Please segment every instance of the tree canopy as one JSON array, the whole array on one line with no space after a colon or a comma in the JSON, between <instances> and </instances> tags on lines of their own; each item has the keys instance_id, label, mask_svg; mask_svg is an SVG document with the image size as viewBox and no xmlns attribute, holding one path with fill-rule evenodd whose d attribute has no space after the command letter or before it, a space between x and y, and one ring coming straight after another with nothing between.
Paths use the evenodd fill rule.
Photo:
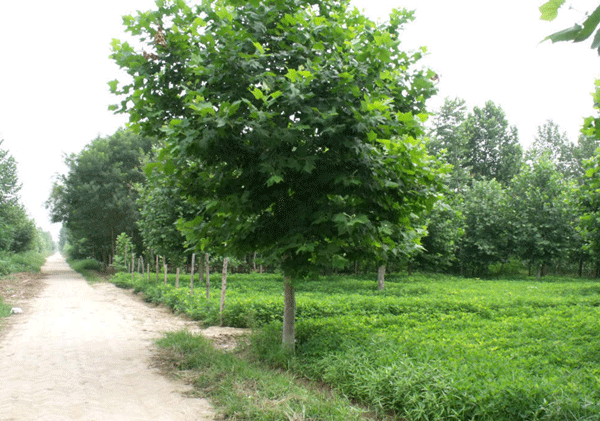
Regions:
<instances>
[{"instance_id":1,"label":"tree canopy","mask_svg":"<svg viewBox=\"0 0 600 421\"><path fill-rule=\"evenodd\" d=\"M133 77L131 83L112 82L113 92L125 96L117 110L124 113L147 134L162 133L166 138L164 170L173 173L186 195L201 205L201 213L196 220L197 241L210 237L228 253L236 255L256 251L276 257L287 279L297 280L310 273L317 273L324 266L342 266L357 251L378 258L403 251L405 238L415 229L416 216L433 206L440 183L435 163L427 154L419 138L423 133L422 123L427 117L424 101L434 93L433 72L415 67L423 52L408 53L401 49L400 28L413 17L407 11L395 10L386 24L376 24L348 5L350 1L205 1L193 8L180 1L157 1L157 10L124 18L128 31L138 37L144 51L135 51L128 43L113 42L113 59Z\"/></svg>"},{"instance_id":2,"label":"tree canopy","mask_svg":"<svg viewBox=\"0 0 600 421\"><path fill-rule=\"evenodd\" d=\"M51 195L47 202L53 222L62 222L68 231L70 243L76 256L85 257L92 257L108 263L109 256L113 256L116 236L123 232L128 232L141 247L141 238L135 224L137 217L136 192L133 184L144 180L141 164L141 159L150 149L152 142L149 138L140 136L128 131L121 130L109 137L95 139L78 154L72 154L64 159L69 169L68 174L59 176L53 187Z\"/></svg>"}]
</instances>

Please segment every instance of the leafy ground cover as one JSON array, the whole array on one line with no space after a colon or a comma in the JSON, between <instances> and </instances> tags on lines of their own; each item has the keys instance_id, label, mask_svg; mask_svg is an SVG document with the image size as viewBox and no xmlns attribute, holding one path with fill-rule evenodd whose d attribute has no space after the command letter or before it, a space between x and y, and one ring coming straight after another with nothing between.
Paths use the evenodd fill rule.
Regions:
<instances>
[{"instance_id":1,"label":"leafy ground cover","mask_svg":"<svg viewBox=\"0 0 600 421\"><path fill-rule=\"evenodd\" d=\"M45 256L37 252L29 251L31 252L18 253L18 254L6 252L0 252L0 275L6 275L11 273L24 272L32 272L36 273L40 272L41 268L45 261Z\"/></svg>"},{"instance_id":2,"label":"leafy ground cover","mask_svg":"<svg viewBox=\"0 0 600 421\"><path fill-rule=\"evenodd\" d=\"M600 418L600 282L565 278L550 278L540 282L532 280L476 280L433 275L390 277L383 292L377 291L376 278L331 277L298 285L297 350L295 357L288 359L279 354L283 300L281 279L278 275L236 274L228 277L228 293L224 319L226 326L255 327L256 333L252 341L252 353L255 357L312 379L329 384L349 397L378 411L408 420L590 420ZM178 311L187 313L206 324L218 324L218 301L220 285L215 285L211 300L207 300L200 291L192 296L187 288L176 289L171 285L146 281L139 277L132 281L131 275L119 274L114 279L117 284L144 292L148 300L166 303Z\"/></svg>"},{"instance_id":3,"label":"leafy ground cover","mask_svg":"<svg viewBox=\"0 0 600 421\"><path fill-rule=\"evenodd\" d=\"M94 259L67 259L69 266L74 270L83 276L87 281L91 283L100 282L106 279L103 275L104 271L105 272L103 264Z\"/></svg>"}]
</instances>

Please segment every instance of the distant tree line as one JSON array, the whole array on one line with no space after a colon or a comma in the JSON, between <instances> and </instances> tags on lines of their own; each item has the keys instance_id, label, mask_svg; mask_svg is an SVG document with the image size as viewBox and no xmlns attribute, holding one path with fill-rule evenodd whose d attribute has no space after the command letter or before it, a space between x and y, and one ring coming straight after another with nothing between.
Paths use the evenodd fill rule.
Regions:
<instances>
[{"instance_id":1,"label":"distant tree line","mask_svg":"<svg viewBox=\"0 0 600 421\"><path fill-rule=\"evenodd\" d=\"M0 253L21 253L29 251L34 251L45 254L51 253L55 248L51 234L42 230L36 226L34 220L29 217L24 207L20 202L19 192L21 188L17 172L17 163L8 150L1 148L3 141L0 139Z\"/></svg>"}]
</instances>

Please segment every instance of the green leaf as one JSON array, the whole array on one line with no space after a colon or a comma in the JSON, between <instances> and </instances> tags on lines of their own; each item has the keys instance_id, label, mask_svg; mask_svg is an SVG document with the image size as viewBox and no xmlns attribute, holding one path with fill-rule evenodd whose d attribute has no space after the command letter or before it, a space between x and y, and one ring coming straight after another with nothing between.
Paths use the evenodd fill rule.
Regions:
<instances>
[{"instance_id":1,"label":"green leaf","mask_svg":"<svg viewBox=\"0 0 600 421\"><path fill-rule=\"evenodd\" d=\"M598 31L597 31L594 37L591 47L592 49L596 49L600 48L600 30Z\"/></svg>"},{"instance_id":2,"label":"green leaf","mask_svg":"<svg viewBox=\"0 0 600 421\"><path fill-rule=\"evenodd\" d=\"M256 88L254 88L251 92L257 100L263 99L264 98L264 94L260 89Z\"/></svg>"},{"instance_id":3,"label":"green leaf","mask_svg":"<svg viewBox=\"0 0 600 421\"><path fill-rule=\"evenodd\" d=\"M278 175L272 175L267 181L267 186L272 186L273 184L277 184L283 181L284 180L283 177L282 177Z\"/></svg>"},{"instance_id":4,"label":"green leaf","mask_svg":"<svg viewBox=\"0 0 600 421\"><path fill-rule=\"evenodd\" d=\"M573 27L557 32L546 37L544 40L549 40L553 42L553 43L557 42L568 41L573 41L582 30L582 26L576 23Z\"/></svg>"},{"instance_id":5,"label":"green leaf","mask_svg":"<svg viewBox=\"0 0 600 421\"><path fill-rule=\"evenodd\" d=\"M539 11L541 12L541 20L551 21L556 18L558 14L558 10L565 2L565 0L551 0L539 7Z\"/></svg>"},{"instance_id":6,"label":"green leaf","mask_svg":"<svg viewBox=\"0 0 600 421\"><path fill-rule=\"evenodd\" d=\"M114 93L117 91L118 82L119 84L118 80L113 80L109 82L108 81L109 88L110 86L110 90L113 94Z\"/></svg>"},{"instance_id":7,"label":"green leaf","mask_svg":"<svg viewBox=\"0 0 600 421\"><path fill-rule=\"evenodd\" d=\"M583 24L583 28L577 35L574 40L576 42L580 42L590 37L600 22L600 7L599 5L586 20Z\"/></svg>"},{"instance_id":8,"label":"green leaf","mask_svg":"<svg viewBox=\"0 0 600 421\"><path fill-rule=\"evenodd\" d=\"M265 54L265 50L261 44L257 42L253 42L253 44L255 47L260 53L261 54Z\"/></svg>"}]
</instances>

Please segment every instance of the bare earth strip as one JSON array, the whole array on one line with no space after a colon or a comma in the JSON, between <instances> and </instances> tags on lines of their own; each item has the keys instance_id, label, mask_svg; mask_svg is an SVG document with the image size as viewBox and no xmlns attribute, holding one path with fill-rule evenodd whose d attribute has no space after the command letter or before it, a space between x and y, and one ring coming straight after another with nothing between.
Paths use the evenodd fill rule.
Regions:
<instances>
[{"instance_id":1,"label":"bare earth strip","mask_svg":"<svg viewBox=\"0 0 600 421\"><path fill-rule=\"evenodd\" d=\"M91 286L70 268L59 254L48 259L43 269L46 286L39 294L24 305L25 313L13 316L11 325L0 339L0 421L58 420L113 421L159 420L163 421L214 420L214 411L206 400L184 396L189 389L183 384L167 378L151 367L152 342L164 332L194 326L160 309L153 309L111 284L100 284Z\"/></svg>"}]
</instances>

